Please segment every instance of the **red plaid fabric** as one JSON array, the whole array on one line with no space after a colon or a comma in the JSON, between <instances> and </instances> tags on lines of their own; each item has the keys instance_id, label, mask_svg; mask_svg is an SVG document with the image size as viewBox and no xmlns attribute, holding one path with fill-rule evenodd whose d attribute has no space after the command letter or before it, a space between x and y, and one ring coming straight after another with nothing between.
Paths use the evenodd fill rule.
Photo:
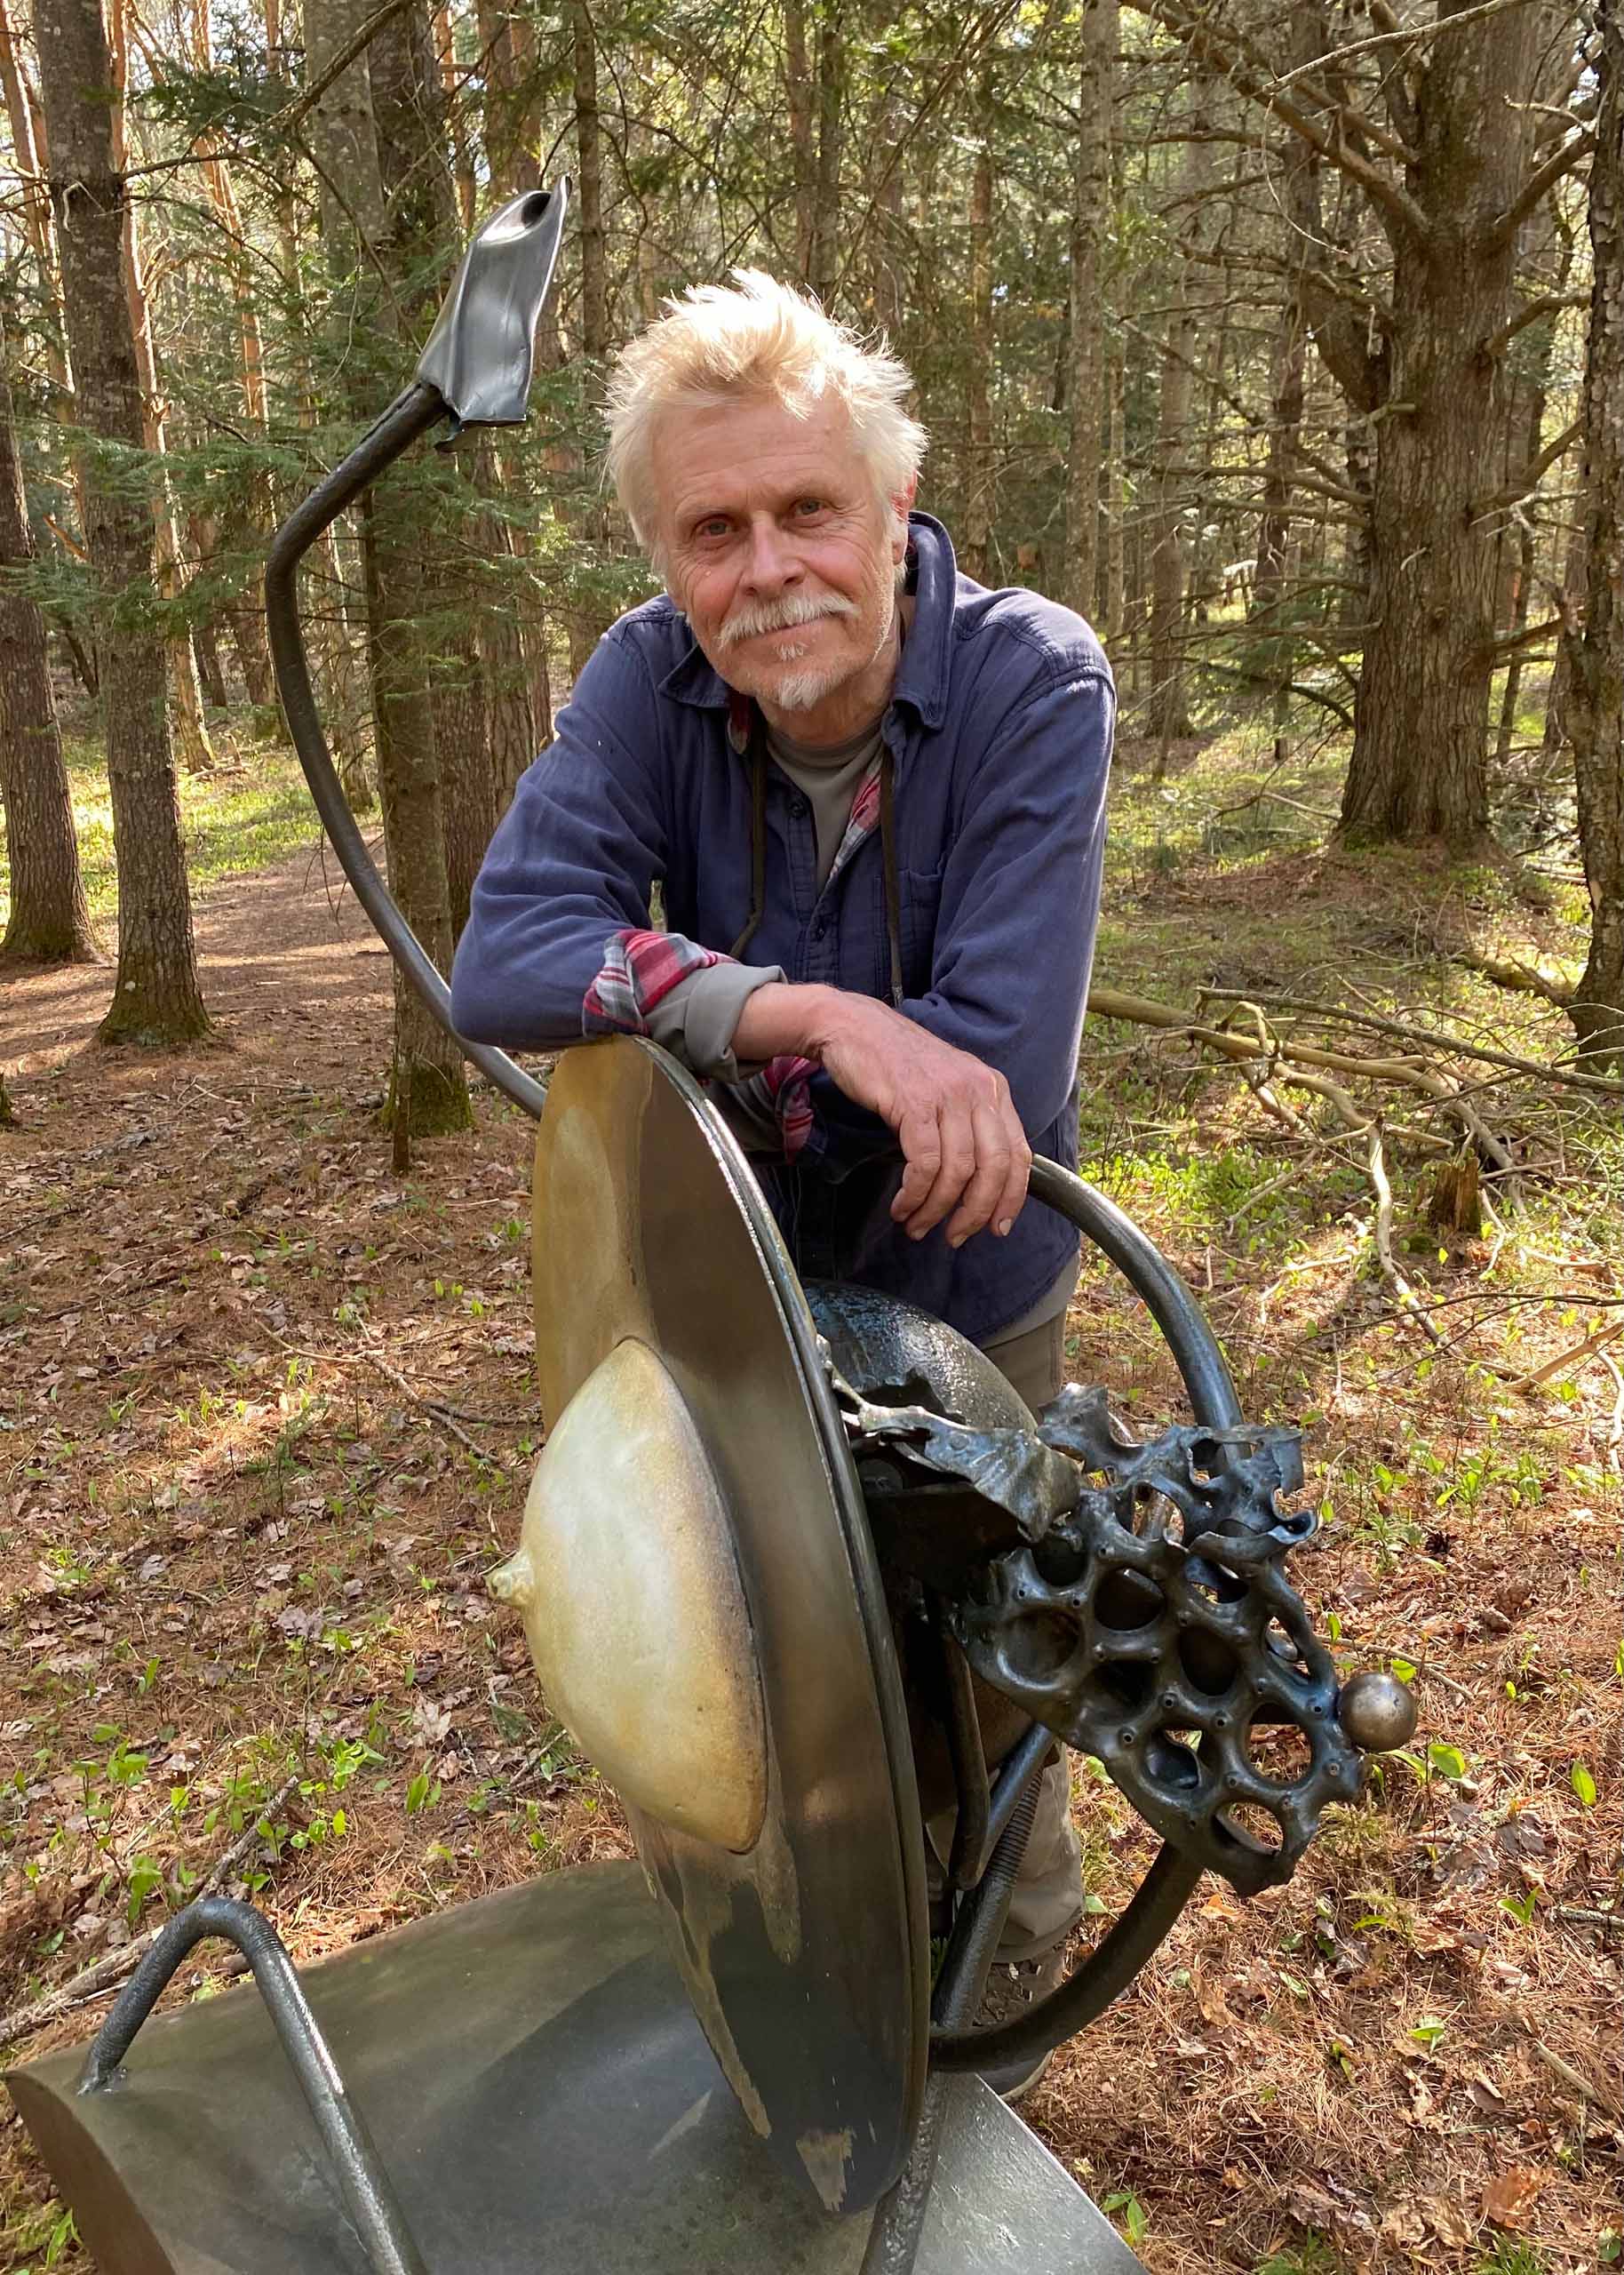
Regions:
<instances>
[{"instance_id":1,"label":"red plaid fabric","mask_svg":"<svg viewBox=\"0 0 1624 2275\"><path fill-rule=\"evenodd\" d=\"M881 759L878 752L856 791L848 824L823 890L827 891L858 847L878 825L880 812Z\"/></svg>"},{"instance_id":2,"label":"red plaid fabric","mask_svg":"<svg viewBox=\"0 0 1624 2275\"><path fill-rule=\"evenodd\" d=\"M783 1054L771 1060L757 1079L776 1118L787 1161L793 1161L805 1147L813 1128L813 1110L810 1098L810 1080L818 1070L816 1062L803 1056Z\"/></svg>"},{"instance_id":3,"label":"red plaid fabric","mask_svg":"<svg viewBox=\"0 0 1624 2275\"><path fill-rule=\"evenodd\" d=\"M605 947L603 964L582 1002L584 1033L611 1031L647 1034L649 1013L685 978L729 959L679 934L630 929L611 935Z\"/></svg>"},{"instance_id":4,"label":"red plaid fabric","mask_svg":"<svg viewBox=\"0 0 1624 2275\"><path fill-rule=\"evenodd\" d=\"M647 1034L649 1014L673 988L690 975L730 959L679 935L647 930L627 930L612 935L606 945L603 964L583 1001L585 1034L609 1031ZM793 1161L804 1148L814 1127L809 1084L817 1063L802 1056L783 1053L738 1088L777 1122L786 1160ZM861 843L877 827L880 817L881 760L878 754L856 791L848 821L823 890L827 891ZM736 713L735 740L744 731Z\"/></svg>"}]
</instances>

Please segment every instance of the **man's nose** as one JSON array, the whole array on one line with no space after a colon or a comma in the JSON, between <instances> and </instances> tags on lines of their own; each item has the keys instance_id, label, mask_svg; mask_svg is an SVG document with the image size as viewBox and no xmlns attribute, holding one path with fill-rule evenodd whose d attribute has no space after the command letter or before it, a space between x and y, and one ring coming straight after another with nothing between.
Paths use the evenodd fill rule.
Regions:
<instances>
[{"instance_id":1,"label":"man's nose","mask_svg":"<svg viewBox=\"0 0 1624 2275\"><path fill-rule=\"evenodd\" d=\"M775 595L799 582L803 571L794 549L774 517L763 515L752 520L750 533L750 547L745 567L745 579L751 589L761 595Z\"/></svg>"}]
</instances>

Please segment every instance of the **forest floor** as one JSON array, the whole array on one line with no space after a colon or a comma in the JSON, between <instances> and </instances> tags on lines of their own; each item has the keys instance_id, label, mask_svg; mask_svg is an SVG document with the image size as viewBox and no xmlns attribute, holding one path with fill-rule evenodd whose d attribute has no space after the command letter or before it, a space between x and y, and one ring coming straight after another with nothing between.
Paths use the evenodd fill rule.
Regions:
<instances>
[{"instance_id":1,"label":"forest floor","mask_svg":"<svg viewBox=\"0 0 1624 2275\"><path fill-rule=\"evenodd\" d=\"M13 2013L147 1928L218 1867L267 1909L301 1960L548 1867L626 1851L617 1807L537 1696L519 1629L487 1600L483 1575L511 1541L537 1441L528 1312L529 1125L484 1090L473 1134L422 1146L402 1180L376 1126L391 1010L387 960L314 844L235 876L246 823L197 894L197 930L216 1040L179 1059L97 1050L106 968L5 976L0 1053L19 1124L0 1133L0 2008ZM1329 1827L1291 1886L1243 1904L1210 1880L1134 1991L1056 2062L1027 2113L1159 2275L1427 2268L1535 2275L1616 2262L1621 2249L1620 1489L1624 1378L1595 1333L1624 1298L1620 1112L1547 1082L1498 1082L1476 1101L1522 1169L1477 1237L1431 1230L1424 1101L1389 1100L1397 1251L1442 1344L1398 1314L1374 1259L1365 1152L1307 1100L1295 1130L1185 1037L1091 1021L1084 1063L1084 1165L1157 1237L1201 1297L1230 1354L1249 1416L1301 1422L1323 1529L1294 1575L1345 1666L1390 1665L1418 1686L1422 1732ZM1579 936L1572 877L1330 853L1318 842L1326 785L1310 762L1280 774L1240 743L1151 779L1144 754L1125 753L1097 981L1190 1010L1206 984L1362 1007L1546 1059L1567 1047L1561 1016L1464 969L1463 945L1572 970ZM1177 1412L1177 1387L1151 1327L1103 1267L1087 1272L1071 1321L1073 1361L1142 1426ZM0 2268L90 2267L15 2118L0 2120ZM1132 1812L1083 1760L1074 1785L1092 1891L1114 1912L1150 1853ZM84 2037L107 2010L100 1998L14 2040L12 2059ZM219 1995L230 1970L208 1946L173 1995Z\"/></svg>"}]
</instances>

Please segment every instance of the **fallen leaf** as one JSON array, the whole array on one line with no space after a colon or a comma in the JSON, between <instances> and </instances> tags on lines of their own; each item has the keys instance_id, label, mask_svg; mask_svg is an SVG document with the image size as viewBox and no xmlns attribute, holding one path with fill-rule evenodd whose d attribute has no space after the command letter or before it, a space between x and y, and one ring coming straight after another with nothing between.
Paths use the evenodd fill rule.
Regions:
<instances>
[{"instance_id":1,"label":"fallen leaf","mask_svg":"<svg viewBox=\"0 0 1624 2275\"><path fill-rule=\"evenodd\" d=\"M1463 2205L1445 2197L1434 2195L1419 2198L1418 2203L1437 2239L1448 2247L1461 2248L1469 2244L1475 2231L1475 2224L1467 2215Z\"/></svg>"},{"instance_id":2,"label":"fallen leaf","mask_svg":"<svg viewBox=\"0 0 1624 2275\"><path fill-rule=\"evenodd\" d=\"M1545 2176L1532 2167L1513 2167L1490 2182L1485 2189L1482 2202L1483 2215L1501 2227L1516 2229L1539 2193Z\"/></svg>"},{"instance_id":3,"label":"fallen leaf","mask_svg":"<svg viewBox=\"0 0 1624 2275\"><path fill-rule=\"evenodd\" d=\"M1404 2247L1419 2246L1424 2241L1429 2231L1427 2218L1421 2201L1406 2200L1389 2207L1380 2221L1379 2234L1385 2240Z\"/></svg>"}]
</instances>

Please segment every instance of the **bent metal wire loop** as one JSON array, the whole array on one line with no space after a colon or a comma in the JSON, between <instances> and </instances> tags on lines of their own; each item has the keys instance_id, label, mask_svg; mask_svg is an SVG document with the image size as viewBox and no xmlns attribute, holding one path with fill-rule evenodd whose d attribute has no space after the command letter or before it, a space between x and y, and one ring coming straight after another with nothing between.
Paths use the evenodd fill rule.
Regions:
<instances>
[{"instance_id":1,"label":"bent metal wire loop","mask_svg":"<svg viewBox=\"0 0 1624 2275\"><path fill-rule=\"evenodd\" d=\"M336 2172L347 2209L375 2275L429 2275L363 2118L350 2096L306 2000L291 1958L271 1923L250 1905L219 1896L195 1900L167 1924L122 1992L88 2051L76 2090L84 2095L115 2088L123 2057L164 1988L195 1944L207 1936L231 1942L247 1959L267 2009Z\"/></svg>"}]
</instances>

